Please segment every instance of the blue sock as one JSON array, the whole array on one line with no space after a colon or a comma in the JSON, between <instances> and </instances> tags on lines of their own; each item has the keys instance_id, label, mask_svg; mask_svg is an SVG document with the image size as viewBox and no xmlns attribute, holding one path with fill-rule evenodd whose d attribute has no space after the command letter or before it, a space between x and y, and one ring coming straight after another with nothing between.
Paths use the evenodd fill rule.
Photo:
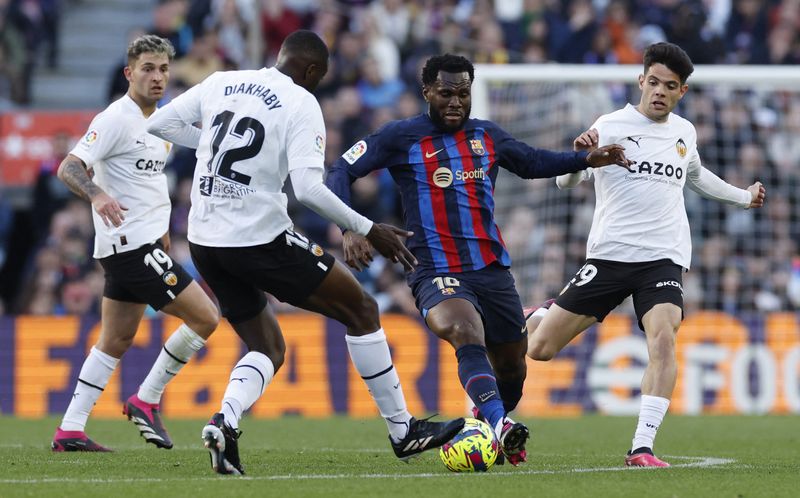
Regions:
<instances>
[{"instance_id":1,"label":"blue sock","mask_svg":"<svg viewBox=\"0 0 800 498\"><path fill-rule=\"evenodd\" d=\"M487 356L487 350L483 345L469 344L460 348L456 351L459 378L465 390L475 405L487 420L493 429L501 419L505 416L505 412L494 373Z\"/></svg>"}]
</instances>

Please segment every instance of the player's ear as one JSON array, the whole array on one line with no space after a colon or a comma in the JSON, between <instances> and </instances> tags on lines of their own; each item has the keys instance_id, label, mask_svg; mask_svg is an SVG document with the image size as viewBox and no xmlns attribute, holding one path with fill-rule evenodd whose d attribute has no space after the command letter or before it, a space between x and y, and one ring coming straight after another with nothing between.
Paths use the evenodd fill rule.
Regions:
<instances>
[{"instance_id":1,"label":"player's ear","mask_svg":"<svg viewBox=\"0 0 800 498\"><path fill-rule=\"evenodd\" d=\"M429 95L430 87L426 85L423 85L422 93L424 98L425 102L429 102Z\"/></svg>"},{"instance_id":2,"label":"player's ear","mask_svg":"<svg viewBox=\"0 0 800 498\"><path fill-rule=\"evenodd\" d=\"M309 80L313 80L314 76L318 69L316 64L312 63L307 66L304 73L304 80L308 81Z\"/></svg>"}]
</instances>

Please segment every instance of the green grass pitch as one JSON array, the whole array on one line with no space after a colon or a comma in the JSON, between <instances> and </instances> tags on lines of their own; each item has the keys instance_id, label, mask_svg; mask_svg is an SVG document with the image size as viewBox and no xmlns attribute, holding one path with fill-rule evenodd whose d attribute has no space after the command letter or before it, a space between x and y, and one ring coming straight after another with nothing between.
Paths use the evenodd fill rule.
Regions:
<instances>
[{"instance_id":1,"label":"green grass pitch","mask_svg":"<svg viewBox=\"0 0 800 498\"><path fill-rule=\"evenodd\" d=\"M211 471L208 455L199 437L204 420L166 420L176 446L171 450L160 450L145 444L132 424L124 420L91 420L88 429L92 438L117 450L113 454L52 453L48 447L58 419L26 420L0 416L0 497L223 497L271 496L276 497L402 497L425 498L452 497L679 497L800 497L800 425L796 416L666 417L656 445L657 454L674 465L668 469L625 469L622 461L636 421L630 417L586 416L572 419L528 419L533 435L528 447L528 463L519 467L497 466L484 474L452 474L445 469L434 450L406 464L396 460L389 446L383 421L376 419L329 418L320 420L291 417L268 420L245 419L242 424L241 455L248 475L244 477L218 476Z\"/></svg>"}]
</instances>

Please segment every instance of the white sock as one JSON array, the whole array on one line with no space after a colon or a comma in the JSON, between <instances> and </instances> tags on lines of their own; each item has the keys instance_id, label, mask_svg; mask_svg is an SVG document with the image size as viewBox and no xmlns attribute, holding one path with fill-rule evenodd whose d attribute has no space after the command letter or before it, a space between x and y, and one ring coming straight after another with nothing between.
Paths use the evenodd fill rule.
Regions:
<instances>
[{"instance_id":1,"label":"white sock","mask_svg":"<svg viewBox=\"0 0 800 498\"><path fill-rule=\"evenodd\" d=\"M395 442L399 442L407 435L410 421L412 417L408 411L397 371L394 367L385 334L382 328L375 332L362 336L345 335L349 353L354 366L365 382L378 408L381 415L386 421L390 436Z\"/></svg>"},{"instance_id":2,"label":"white sock","mask_svg":"<svg viewBox=\"0 0 800 498\"><path fill-rule=\"evenodd\" d=\"M638 422L634 437L632 443L632 451L644 447L653 449L654 441L658 429L661 424L670 404L670 400L665 398L647 395L642 395L640 411Z\"/></svg>"},{"instance_id":3,"label":"white sock","mask_svg":"<svg viewBox=\"0 0 800 498\"><path fill-rule=\"evenodd\" d=\"M159 355L148 374L140 386L137 395L139 399L147 403L155 404L159 403L166 385L190 359L192 355L204 346L205 340L198 335L184 323L172 333L164 345Z\"/></svg>"},{"instance_id":4,"label":"white sock","mask_svg":"<svg viewBox=\"0 0 800 498\"><path fill-rule=\"evenodd\" d=\"M224 394L220 412L225 415L225 422L232 428L236 429L244 411L250 408L259 398L274 376L274 366L270 359L263 353L251 351L246 354L236 365L231 372L228 385Z\"/></svg>"},{"instance_id":5,"label":"white sock","mask_svg":"<svg viewBox=\"0 0 800 498\"><path fill-rule=\"evenodd\" d=\"M105 353L93 346L80 371L72 399L64 415L60 428L66 431L84 431L89 416L96 402L120 360Z\"/></svg>"}]
</instances>

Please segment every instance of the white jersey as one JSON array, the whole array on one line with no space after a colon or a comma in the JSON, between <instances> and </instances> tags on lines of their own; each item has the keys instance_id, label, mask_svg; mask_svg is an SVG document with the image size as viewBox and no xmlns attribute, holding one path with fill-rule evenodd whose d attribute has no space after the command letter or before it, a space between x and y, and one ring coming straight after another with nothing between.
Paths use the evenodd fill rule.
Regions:
<instances>
[{"instance_id":1,"label":"white jersey","mask_svg":"<svg viewBox=\"0 0 800 498\"><path fill-rule=\"evenodd\" d=\"M101 258L117 253L126 252L156 241L168 231L171 208L166 177L163 172L171 144L146 132L146 119L141 109L127 94L126 95L111 104L93 119L88 131L70 153L79 158L94 171L93 182L129 210L123 211L125 218L120 227L106 226L100 216L92 209L95 232L94 257Z\"/></svg>"},{"instance_id":2,"label":"white jersey","mask_svg":"<svg viewBox=\"0 0 800 498\"><path fill-rule=\"evenodd\" d=\"M596 205L592 225L587 242L587 257L622 262L642 262L668 259L688 270L691 262L691 244L690 229L684 203L683 189L688 177L704 194L711 191L698 180L706 170L702 167L697 148L695 127L687 120L671 112L666 122L655 122L643 115L633 105L629 104L624 108L601 117L591 126L599 131L599 145L620 144L624 146L626 158L636 162L627 169L615 165L580 172L584 179L595 176ZM707 174L712 177L713 190L720 200L745 207L749 205L750 192L726 184L711 174Z\"/></svg>"},{"instance_id":3,"label":"white jersey","mask_svg":"<svg viewBox=\"0 0 800 498\"><path fill-rule=\"evenodd\" d=\"M192 204L189 216L188 238L193 243L213 247L242 247L267 243L292 226L287 210L287 198L283 191L283 185L290 171L301 168L318 168L324 171L325 128L321 109L315 97L275 68L257 70L218 72L172 101L172 106L183 121L203 123L191 195Z\"/></svg>"}]
</instances>

